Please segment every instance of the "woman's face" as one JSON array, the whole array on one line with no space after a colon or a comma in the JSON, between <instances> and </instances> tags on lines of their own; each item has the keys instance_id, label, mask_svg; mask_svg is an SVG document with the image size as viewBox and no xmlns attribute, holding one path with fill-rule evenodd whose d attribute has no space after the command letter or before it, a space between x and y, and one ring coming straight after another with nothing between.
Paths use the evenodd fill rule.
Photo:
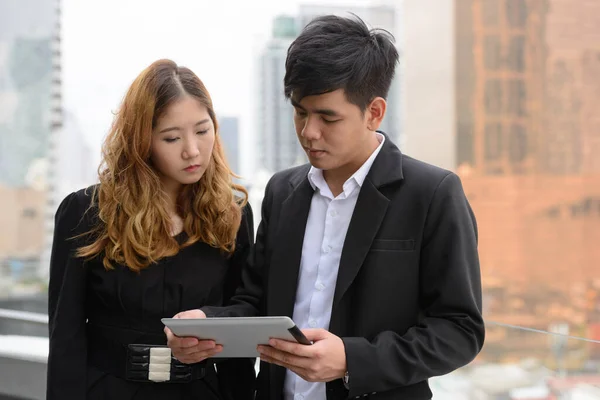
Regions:
<instances>
[{"instance_id":1,"label":"woman's face","mask_svg":"<svg viewBox=\"0 0 600 400\"><path fill-rule=\"evenodd\" d=\"M210 163L215 139L215 130L213 122L206 107L193 97L185 96L169 106L158 120L152 135L151 152L151 161L160 176L164 189L170 192L179 190L181 186L198 182L202 177Z\"/></svg>"}]
</instances>

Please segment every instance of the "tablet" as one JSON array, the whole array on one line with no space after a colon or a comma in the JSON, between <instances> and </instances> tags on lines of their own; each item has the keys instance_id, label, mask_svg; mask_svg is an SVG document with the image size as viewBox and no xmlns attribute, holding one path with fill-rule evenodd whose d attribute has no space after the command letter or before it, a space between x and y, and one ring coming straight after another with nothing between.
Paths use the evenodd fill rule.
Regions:
<instances>
[{"instance_id":1,"label":"tablet","mask_svg":"<svg viewBox=\"0 0 600 400\"><path fill-rule=\"evenodd\" d=\"M213 357L218 358L246 358L259 357L256 347L260 344L268 345L269 338L282 339L308 345L312 344L289 317L238 317L195 319L182 319L164 318L160 320L176 335L182 337L195 337L199 339L208 339L215 340L217 344L223 345L223 351Z\"/></svg>"}]
</instances>

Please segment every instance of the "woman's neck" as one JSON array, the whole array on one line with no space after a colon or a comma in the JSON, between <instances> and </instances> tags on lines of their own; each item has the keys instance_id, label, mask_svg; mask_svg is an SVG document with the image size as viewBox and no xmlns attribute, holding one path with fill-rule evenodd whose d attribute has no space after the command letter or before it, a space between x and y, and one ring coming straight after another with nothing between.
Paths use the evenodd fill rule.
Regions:
<instances>
[{"instance_id":1,"label":"woman's neck","mask_svg":"<svg viewBox=\"0 0 600 400\"><path fill-rule=\"evenodd\" d=\"M170 232L171 236L175 236L179 234L183 229L183 220L179 213L177 202L180 190L180 185L165 185L163 188L167 196L167 207L166 211L169 216L170 228Z\"/></svg>"}]
</instances>

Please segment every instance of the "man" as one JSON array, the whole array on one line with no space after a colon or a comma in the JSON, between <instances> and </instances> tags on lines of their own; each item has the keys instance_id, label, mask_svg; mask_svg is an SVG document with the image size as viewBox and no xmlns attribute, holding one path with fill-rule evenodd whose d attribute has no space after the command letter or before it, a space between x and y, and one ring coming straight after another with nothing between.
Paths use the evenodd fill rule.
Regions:
<instances>
[{"instance_id":1,"label":"man","mask_svg":"<svg viewBox=\"0 0 600 400\"><path fill-rule=\"evenodd\" d=\"M210 316L290 315L314 345L308 346L277 340L259 348L262 362L258 379L257 399L339 399L365 397L373 399L431 399L428 378L453 371L474 359L484 343L484 325L481 314L481 291L476 222L457 175L403 155L385 134L377 132L386 112L386 100L399 56L388 33L369 29L361 20L327 16L314 19L291 45L286 59L285 92L295 109L294 122L300 143L306 151L310 164L276 173L267 185L254 252L247 265L233 305L220 309L208 308L204 310ZM176 337L166 330L175 356L183 362L197 362L222 350L212 342ZM182 318L206 316L197 309L177 316Z\"/></svg>"}]
</instances>

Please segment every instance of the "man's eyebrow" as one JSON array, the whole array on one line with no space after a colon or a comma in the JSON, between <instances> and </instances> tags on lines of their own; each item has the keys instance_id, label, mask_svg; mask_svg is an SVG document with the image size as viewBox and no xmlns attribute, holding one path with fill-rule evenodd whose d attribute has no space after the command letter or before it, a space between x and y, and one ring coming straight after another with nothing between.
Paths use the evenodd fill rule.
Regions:
<instances>
[{"instance_id":1,"label":"man's eyebrow","mask_svg":"<svg viewBox=\"0 0 600 400\"><path fill-rule=\"evenodd\" d=\"M296 101L292 99L291 102L291 103L295 108L299 108L300 109L305 110L303 106L302 106Z\"/></svg>"},{"instance_id":2,"label":"man's eyebrow","mask_svg":"<svg viewBox=\"0 0 600 400\"><path fill-rule=\"evenodd\" d=\"M340 117L339 113L333 110L329 109L315 109L313 112L315 113L333 117ZM304 107L294 100L291 100L292 105L296 108L300 109L304 111L307 111Z\"/></svg>"}]
</instances>

